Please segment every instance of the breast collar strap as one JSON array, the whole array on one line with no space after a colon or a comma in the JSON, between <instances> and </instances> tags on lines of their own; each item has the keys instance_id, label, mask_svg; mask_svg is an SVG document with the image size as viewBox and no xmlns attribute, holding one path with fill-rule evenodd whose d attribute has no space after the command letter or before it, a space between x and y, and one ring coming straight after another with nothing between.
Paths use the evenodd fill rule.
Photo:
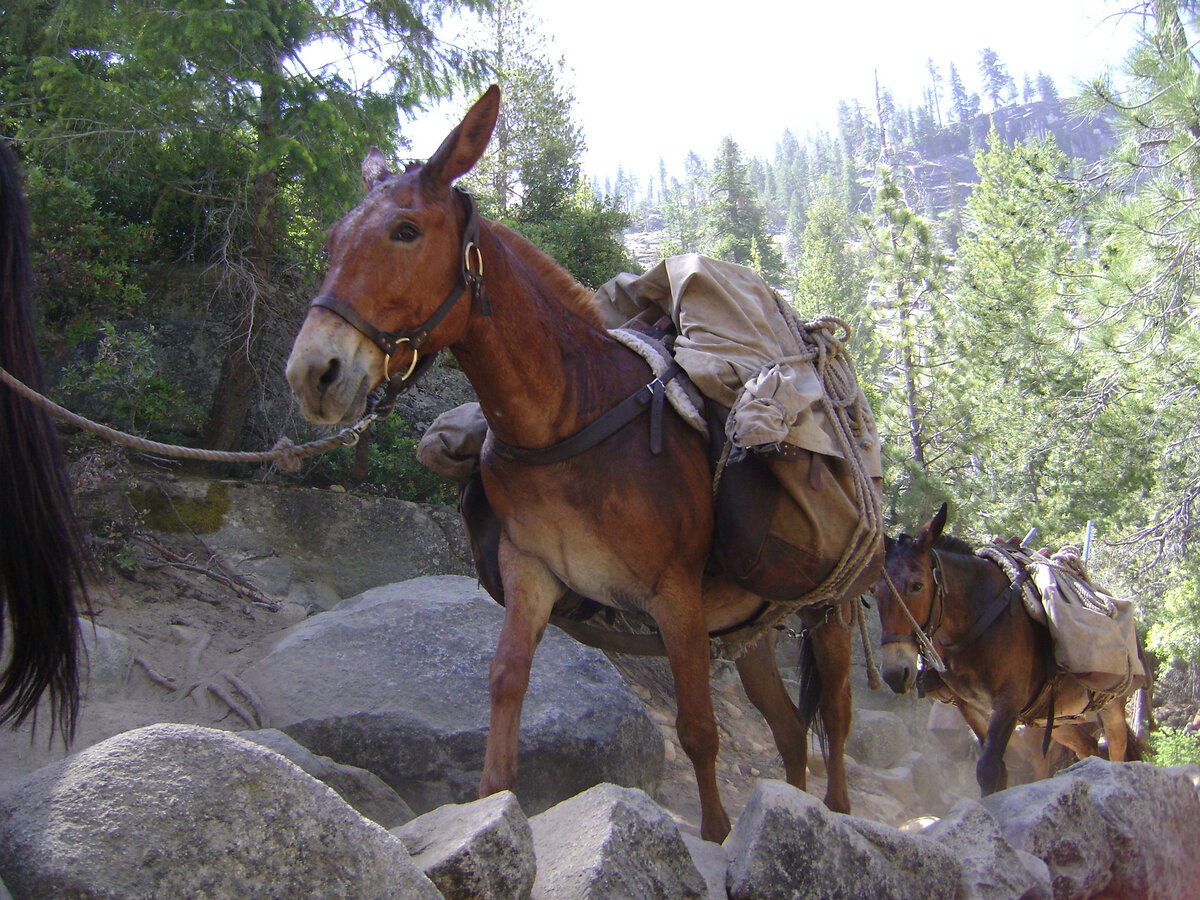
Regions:
<instances>
[{"instance_id":1,"label":"breast collar strap","mask_svg":"<svg viewBox=\"0 0 1200 900\"><path fill-rule=\"evenodd\" d=\"M337 315L361 333L385 354L385 373L390 367L391 358L405 343L413 353L412 363L399 380L406 381L417 367L421 349L429 336L454 307L465 292L470 289L473 302L483 315L491 315L490 301L483 282L483 259L479 244L479 218L473 197L463 189L453 188L454 192L465 205L467 213L462 242L460 278L454 289L424 322L415 328L390 332L381 330L367 320L346 300L329 294L318 295L311 301L310 306L324 308Z\"/></svg>"}]
</instances>

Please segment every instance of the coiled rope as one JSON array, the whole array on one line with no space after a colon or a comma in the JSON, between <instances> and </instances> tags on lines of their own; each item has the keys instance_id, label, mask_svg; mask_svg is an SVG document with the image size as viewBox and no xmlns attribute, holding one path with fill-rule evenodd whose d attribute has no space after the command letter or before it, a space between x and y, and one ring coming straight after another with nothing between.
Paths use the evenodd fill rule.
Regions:
<instances>
[{"instance_id":1,"label":"coiled rope","mask_svg":"<svg viewBox=\"0 0 1200 900\"><path fill-rule=\"evenodd\" d=\"M834 434L849 472L853 500L858 516L856 527L833 570L813 590L790 601L775 604L751 627L733 637L731 649L735 656L745 651L762 633L780 623L802 607L842 602L853 584L870 564L879 548L884 530L881 499L864 465L865 443L875 431L873 416L863 400L855 367L845 345L851 335L850 325L837 317L825 316L806 322L776 293L772 292L778 307L802 353L794 360L813 363L823 388L821 405L834 429ZM860 631L865 638L861 604L855 603L853 615L860 617ZM722 462L729 457L727 452L722 455Z\"/></svg>"},{"instance_id":2,"label":"coiled rope","mask_svg":"<svg viewBox=\"0 0 1200 900\"><path fill-rule=\"evenodd\" d=\"M98 423L70 411L29 387L0 366L0 380L26 399L63 420L115 443L122 444L140 451L166 456L212 462L239 463L273 463L285 472L298 472L302 459L337 448L357 444L370 425L382 414L374 407L357 422L324 439L296 446L289 438L281 437L271 450L246 452L217 451L167 444L138 437Z\"/></svg>"}]
</instances>

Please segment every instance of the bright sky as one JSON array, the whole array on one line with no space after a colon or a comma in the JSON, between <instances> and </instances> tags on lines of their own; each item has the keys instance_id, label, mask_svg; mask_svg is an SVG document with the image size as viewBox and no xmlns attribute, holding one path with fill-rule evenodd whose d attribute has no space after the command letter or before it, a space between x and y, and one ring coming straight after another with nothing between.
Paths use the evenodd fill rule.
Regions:
<instances>
[{"instance_id":1,"label":"bright sky","mask_svg":"<svg viewBox=\"0 0 1200 900\"><path fill-rule=\"evenodd\" d=\"M657 176L660 158L672 174L680 174L689 149L711 161L723 136L732 135L745 157L771 158L785 128L802 138L813 131L835 131L838 100L857 101L873 110L876 74L900 106L917 106L928 83L927 60L931 57L948 83L949 64L954 63L968 91L980 93L979 51L990 46L1021 88L1024 74L1048 73L1063 96L1075 93L1078 83L1119 64L1132 44L1137 20L1117 14L1123 5L1113 0L1008 0L1003 4L979 4L957 0L825 0L820 3L772 0L670 0L605 0L601 4L568 0L526 0L552 40L551 52L565 56L576 101L573 119L582 126L588 147L584 171L600 180L614 178L619 166L643 181ZM417 157L428 157L448 128L446 114L437 112L407 129Z\"/></svg>"}]
</instances>

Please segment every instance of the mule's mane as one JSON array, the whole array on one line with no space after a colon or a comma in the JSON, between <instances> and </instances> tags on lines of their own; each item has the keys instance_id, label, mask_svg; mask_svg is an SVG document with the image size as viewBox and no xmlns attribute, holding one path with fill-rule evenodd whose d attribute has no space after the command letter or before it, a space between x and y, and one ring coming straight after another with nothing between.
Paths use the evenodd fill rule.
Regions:
<instances>
[{"instance_id":1,"label":"mule's mane","mask_svg":"<svg viewBox=\"0 0 1200 900\"><path fill-rule=\"evenodd\" d=\"M496 230L503 243L516 255L537 281L554 297L597 328L605 328L595 305L593 292L580 284L559 264L533 243L512 229L494 220L488 220L488 224Z\"/></svg>"},{"instance_id":2,"label":"mule's mane","mask_svg":"<svg viewBox=\"0 0 1200 900\"><path fill-rule=\"evenodd\" d=\"M964 555L975 555L975 549L969 542L961 538L951 535L943 534L934 542L934 548L942 551Z\"/></svg>"}]
</instances>

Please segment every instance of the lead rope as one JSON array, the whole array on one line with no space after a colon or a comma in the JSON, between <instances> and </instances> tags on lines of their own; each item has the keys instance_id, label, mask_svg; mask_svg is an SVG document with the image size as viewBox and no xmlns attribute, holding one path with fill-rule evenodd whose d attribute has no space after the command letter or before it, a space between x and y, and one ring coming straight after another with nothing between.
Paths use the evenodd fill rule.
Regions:
<instances>
[{"instance_id":1,"label":"lead rope","mask_svg":"<svg viewBox=\"0 0 1200 900\"><path fill-rule=\"evenodd\" d=\"M286 437L281 437L271 450L250 452L216 451L166 444L138 437L95 422L70 411L29 387L0 366L0 380L27 400L67 422L110 441L128 446L137 450L166 456L211 462L254 463L273 463L286 472L299 472L301 459L330 450L357 444L362 435L381 414L373 409L358 421L327 438L298 446Z\"/></svg>"},{"instance_id":2,"label":"lead rope","mask_svg":"<svg viewBox=\"0 0 1200 900\"><path fill-rule=\"evenodd\" d=\"M865 665L867 672L869 689L873 691L879 690L883 683L878 669L873 658L871 644L867 629L865 611L865 600L859 598L853 605L852 617L857 619L858 628L863 648Z\"/></svg>"}]
</instances>

